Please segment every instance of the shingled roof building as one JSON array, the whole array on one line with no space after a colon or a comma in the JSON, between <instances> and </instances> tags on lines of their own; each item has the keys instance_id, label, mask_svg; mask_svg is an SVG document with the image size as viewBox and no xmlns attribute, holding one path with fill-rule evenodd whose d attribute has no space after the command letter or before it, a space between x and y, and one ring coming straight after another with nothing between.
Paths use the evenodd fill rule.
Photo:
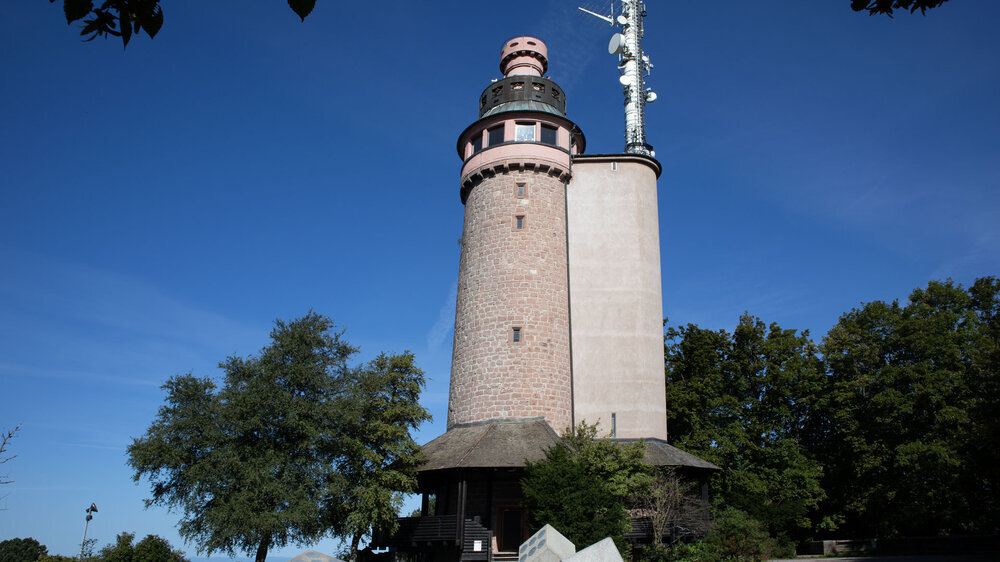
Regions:
<instances>
[{"instance_id":1,"label":"shingled roof building","mask_svg":"<svg viewBox=\"0 0 1000 562\"><path fill-rule=\"evenodd\" d=\"M618 440L645 440L647 461L691 471L715 470L714 466L667 444L657 192L660 165L650 153L585 155L586 140L580 128L567 118L565 92L545 75L548 63L545 43L533 37L516 37L504 43L499 67L504 76L488 85L479 99L479 118L462 132L456 145L462 161L460 195L465 207L450 386L447 432L423 446L427 458L419 473L424 518L404 518L396 537L375 542L398 548L437 548L437 560L493 560L493 550L512 553L529 536L519 483L525 461L542 459L545 450L559 442L558 434L583 421L598 424L600 432Z\"/></svg>"}]
</instances>

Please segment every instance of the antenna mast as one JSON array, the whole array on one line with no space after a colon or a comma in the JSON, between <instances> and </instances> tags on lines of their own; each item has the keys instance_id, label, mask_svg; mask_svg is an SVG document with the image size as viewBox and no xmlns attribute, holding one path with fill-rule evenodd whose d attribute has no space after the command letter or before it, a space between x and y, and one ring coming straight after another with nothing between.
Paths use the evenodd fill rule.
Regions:
<instances>
[{"instance_id":1,"label":"antenna mast","mask_svg":"<svg viewBox=\"0 0 1000 562\"><path fill-rule=\"evenodd\" d=\"M580 7L581 10L621 28L621 32L613 35L608 47L608 52L619 56L619 81L623 86L625 102L625 152L646 155L651 157L655 156L652 147L646 143L644 109L646 104L656 101L656 93L645 87L645 78L654 67L642 50L641 43L643 35L643 19L646 15L644 3L640 0L621 0L621 13L615 18L613 6L610 16L604 16Z\"/></svg>"}]
</instances>

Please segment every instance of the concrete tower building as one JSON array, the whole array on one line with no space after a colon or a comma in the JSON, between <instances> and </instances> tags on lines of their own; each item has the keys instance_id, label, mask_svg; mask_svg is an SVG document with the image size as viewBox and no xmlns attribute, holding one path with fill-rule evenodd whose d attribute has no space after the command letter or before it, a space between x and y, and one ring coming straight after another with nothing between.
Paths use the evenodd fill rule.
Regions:
<instances>
[{"instance_id":1,"label":"concrete tower building","mask_svg":"<svg viewBox=\"0 0 1000 562\"><path fill-rule=\"evenodd\" d=\"M500 55L501 78L490 83L479 97L478 118L460 134L457 147L461 159L460 196L465 206L447 426L447 432L422 447L427 458L419 472L424 517L403 519L396 536L375 541L377 545L408 549L434 545L437 560L487 560L489 551L512 552L530 535L519 484L525 460L541 460L546 449L558 443L558 434L582 421L597 423L602 434L621 440L645 439L647 463L677 466L694 473L716 467L668 445L664 379L657 184L661 169L646 142L627 141L634 150L620 154L585 155L585 135L566 115L566 97L559 85L545 77L548 63L546 45L537 38L521 36L506 41Z\"/></svg>"}]
</instances>

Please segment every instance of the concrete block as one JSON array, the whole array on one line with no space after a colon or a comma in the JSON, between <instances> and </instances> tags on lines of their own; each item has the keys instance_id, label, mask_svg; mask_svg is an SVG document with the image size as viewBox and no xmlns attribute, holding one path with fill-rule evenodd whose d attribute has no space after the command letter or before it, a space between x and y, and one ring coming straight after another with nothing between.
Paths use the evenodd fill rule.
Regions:
<instances>
[{"instance_id":1,"label":"concrete block","mask_svg":"<svg viewBox=\"0 0 1000 562\"><path fill-rule=\"evenodd\" d=\"M564 559L564 562L624 562L615 545L614 541L608 537L578 552L572 556Z\"/></svg>"},{"instance_id":2,"label":"concrete block","mask_svg":"<svg viewBox=\"0 0 1000 562\"><path fill-rule=\"evenodd\" d=\"M560 562L572 556L576 553L575 545L550 525L546 524L519 547L518 562Z\"/></svg>"}]
</instances>

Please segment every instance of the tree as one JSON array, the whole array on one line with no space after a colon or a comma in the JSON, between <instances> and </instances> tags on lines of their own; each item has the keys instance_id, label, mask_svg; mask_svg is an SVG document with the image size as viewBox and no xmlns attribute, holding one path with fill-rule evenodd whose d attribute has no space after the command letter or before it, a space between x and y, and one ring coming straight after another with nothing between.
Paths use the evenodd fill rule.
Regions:
<instances>
[{"instance_id":1,"label":"tree","mask_svg":"<svg viewBox=\"0 0 1000 562\"><path fill-rule=\"evenodd\" d=\"M20 428L20 424L11 429L1 433L0 434L0 466L16 458L16 455L11 455L7 454L9 441L15 437ZM6 474L0 474L0 485L13 483L13 480L9 480L9 476ZM1 495L0 499L6 498L6 495ZM6 508L0 508L0 510L4 510Z\"/></svg>"},{"instance_id":2,"label":"tree","mask_svg":"<svg viewBox=\"0 0 1000 562\"><path fill-rule=\"evenodd\" d=\"M722 330L714 332L691 325L679 328L667 327L665 334L667 409L671 416L670 440L673 445L716 464L724 469L712 478L717 500L743 511L763 523L774 534L798 539L810 528L810 515L824 495L820 486L821 466L807 450L816 396L824 381L823 365L808 334L780 328L776 323L766 327L758 318L744 314L732 335Z\"/></svg>"},{"instance_id":3,"label":"tree","mask_svg":"<svg viewBox=\"0 0 1000 562\"><path fill-rule=\"evenodd\" d=\"M651 523L653 534L653 544L658 545L662 543L663 538L669 534L672 543L681 538L694 536L701 537L709 532L709 524L707 506L703 505L695 488L695 483L684 479L672 467L657 467L652 472L652 477L648 487L633 496L630 500L630 516L635 517L647 517Z\"/></svg>"},{"instance_id":4,"label":"tree","mask_svg":"<svg viewBox=\"0 0 1000 562\"><path fill-rule=\"evenodd\" d=\"M824 426L818 451L826 467L824 483L829 497L823 509L829 518L845 521L845 529L855 536L932 535L959 533L990 532L1000 516L996 473L998 413L997 377L998 315L1000 308L1000 285L994 277L977 280L969 291L950 281L929 283L926 289L914 289L906 305L874 301L843 315L824 340L823 351L829 368L830 384L822 402Z\"/></svg>"},{"instance_id":5,"label":"tree","mask_svg":"<svg viewBox=\"0 0 1000 562\"><path fill-rule=\"evenodd\" d=\"M0 562L30 562L35 561L47 554L47 547L41 544L35 538L15 538L0 542Z\"/></svg>"},{"instance_id":6,"label":"tree","mask_svg":"<svg viewBox=\"0 0 1000 562\"><path fill-rule=\"evenodd\" d=\"M107 545L100 550L97 557L102 562L132 562L133 558L134 548L133 544L135 533L123 532L117 535L115 542Z\"/></svg>"},{"instance_id":7,"label":"tree","mask_svg":"<svg viewBox=\"0 0 1000 562\"><path fill-rule=\"evenodd\" d=\"M133 35L145 31L152 40L163 25L163 13L159 0L105 0L100 4L95 6L93 0L63 0L63 7L67 24L82 20L81 36L87 36L86 42L98 37L120 37L126 48ZM288 0L289 7L304 21L314 8L316 0ZM49 0L53 3L57 0Z\"/></svg>"},{"instance_id":8,"label":"tree","mask_svg":"<svg viewBox=\"0 0 1000 562\"><path fill-rule=\"evenodd\" d=\"M347 363L357 350L342 339L329 318L311 313L291 322L276 321L270 344L254 357L230 357L219 366L226 372L221 390L210 380L187 375L173 377L164 385L167 399L149 430L129 446L128 453L135 480L145 477L152 483L152 496L146 503L180 508L183 512L179 533L197 545L199 552L255 552L257 562L263 562L270 547L307 543L329 533L341 535L384 524L397 493L412 491L412 473L416 460L409 431L430 416L415 402L425 380L409 354L377 358L375 366L386 365L384 371L374 373L372 365L352 368ZM358 475L366 467L377 472L369 480Z\"/></svg>"},{"instance_id":9,"label":"tree","mask_svg":"<svg viewBox=\"0 0 1000 562\"><path fill-rule=\"evenodd\" d=\"M173 549L168 541L157 535L149 534L135 545L132 558L133 562L188 562L183 552Z\"/></svg>"},{"instance_id":10,"label":"tree","mask_svg":"<svg viewBox=\"0 0 1000 562\"><path fill-rule=\"evenodd\" d=\"M11 429L0 434L0 465L5 464L17 457L14 455L5 455L8 451L8 447L9 441L16 437L16 435L20 428L20 424ZM8 484L13 483L6 474L0 475L0 484Z\"/></svg>"},{"instance_id":11,"label":"tree","mask_svg":"<svg viewBox=\"0 0 1000 562\"><path fill-rule=\"evenodd\" d=\"M927 9L936 8L949 0L852 0L851 5L852 9L856 11L868 10L870 15L885 14L892 18L894 9L908 10L912 13L919 9L923 15Z\"/></svg>"},{"instance_id":12,"label":"tree","mask_svg":"<svg viewBox=\"0 0 1000 562\"><path fill-rule=\"evenodd\" d=\"M395 356L380 355L364 368L350 372L348 389L340 403L345 422L339 442L345 451L338 468L346 483L335 533L350 541L350 560L356 560L361 539L379 531L390 533L395 530L397 514L404 498L400 491L416 490L415 468L421 456L419 447L409 432L431 416L418 403L419 393L424 383L423 372L415 366L412 353Z\"/></svg>"},{"instance_id":13,"label":"tree","mask_svg":"<svg viewBox=\"0 0 1000 562\"><path fill-rule=\"evenodd\" d=\"M596 427L582 423L563 435L561 443L547 450L544 459L526 464L521 486L529 516L529 525L534 531L549 523L571 541L580 546L588 546L610 535L621 550L625 548L625 535L631 527L627 506L630 498L648 488L650 481L650 467L643 462L644 447L641 443L621 444L596 437Z\"/></svg>"},{"instance_id":14,"label":"tree","mask_svg":"<svg viewBox=\"0 0 1000 562\"><path fill-rule=\"evenodd\" d=\"M115 542L107 545L100 550L95 559L100 562L188 562L182 552L173 550L168 541L156 535L148 535L136 544L134 544L135 533L123 532L116 537Z\"/></svg>"}]
</instances>

